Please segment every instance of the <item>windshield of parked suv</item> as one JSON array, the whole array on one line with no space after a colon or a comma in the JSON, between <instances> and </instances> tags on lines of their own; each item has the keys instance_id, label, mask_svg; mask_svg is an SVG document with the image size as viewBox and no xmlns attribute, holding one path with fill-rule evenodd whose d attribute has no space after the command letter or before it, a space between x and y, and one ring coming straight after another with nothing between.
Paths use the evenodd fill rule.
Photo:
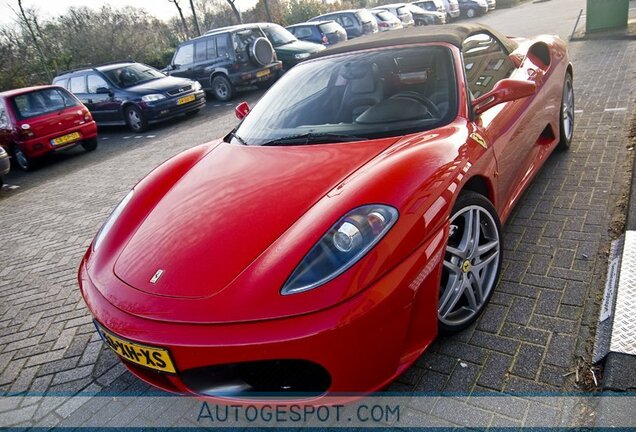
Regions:
<instances>
[{"instance_id":1,"label":"windshield of parked suv","mask_svg":"<svg viewBox=\"0 0 636 432\"><path fill-rule=\"evenodd\" d=\"M359 10L357 13L358 17L360 17L362 22L372 22L374 19L370 12L367 12L369 11L362 9L364 10Z\"/></svg>"},{"instance_id":2,"label":"windshield of parked suv","mask_svg":"<svg viewBox=\"0 0 636 432\"><path fill-rule=\"evenodd\" d=\"M338 30L339 25L332 21L330 21L330 22L322 24L318 26L321 32L328 34L337 32Z\"/></svg>"},{"instance_id":3,"label":"windshield of parked suv","mask_svg":"<svg viewBox=\"0 0 636 432\"><path fill-rule=\"evenodd\" d=\"M13 104L17 116L21 119L26 119L49 113L55 112L69 107L78 106L79 102L64 90L60 89L49 88L16 96L13 99Z\"/></svg>"},{"instance_id":4,"label":"windshield of parked suv","mask_svg":"<svg viewBox=\"0 0 636 432\"><path fill-rule=\"evenodd\" d=\"M382 21L387 21L391 22L397 19L393 15L387 11L383 10L378 10L380 11L375 11L374 14Z\"/></svg>"},{"instance_id":5,"label":"windshield of parked suv","mask_svg":"<svg viewBox=\"0 0 636 432\"><path fill-rule=\"evenodd\" d=\"M284 28L280 26L276 25L271 25L267 27L263 27L262 29L272 44L272 45L276 47L288 44L297 40L294 35Z\"/></svg>"},{"instance_id":6,"label":"windshield of parked suv","mask_svg":"<svg viewBox=\"0 0 636 432\"><path fill-rule=\"evenodd\" d=\"M429 45L423 46L375 50L317 59L299 64L286 73L263 97L239 126L233 135L237 142L252 145L290 145L350 141L395 136L431 129L450 122L456 114L456 85L450 51L444 47Z\"/></svg>"},{"instance_id":7,"label":"windshield of parked suv","mask_svg":"<svg viewBox=\"0 0 636 432\"><path fill-rule=\"evenodd\" d=\"M113 69L103 72L114 84L121 88L126 88L138 85L146 82L165 77L165 75L153 68L146 65L136 63Z\"/></svg>"}]
</instances>

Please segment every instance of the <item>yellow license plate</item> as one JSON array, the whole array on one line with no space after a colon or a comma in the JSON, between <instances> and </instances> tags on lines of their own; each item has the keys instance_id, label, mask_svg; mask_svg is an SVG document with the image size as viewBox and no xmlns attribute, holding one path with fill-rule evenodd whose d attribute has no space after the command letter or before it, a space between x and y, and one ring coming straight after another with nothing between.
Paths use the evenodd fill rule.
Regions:
<instances>
[{"instance_id":1,"label":"yellow license plate","mask_svg":"<svg viewBox=\"0 0 636 432\"><path fill-rule=\"evenodd\" d=\"M259 72L257 72L256 77L258 78L269 75L271 70L267 69Z\"/></svg>"},{"instance_id":2,"label":"yellow license plate","mask_svg":"<svg viewBox=\"0 0 636 432\"><path fill-rule=\"evenodd\" d=\"M95 322L96 326L105 343L119 356L129 361L151 369L169 373L177 373L174 365L167 349L148 346L129 341L121 338L106 330Z\"/></svg>"},{"instance_id":3,"label":"yellow license plate","mask_svg":"<svg viewBox=\"0 0 636 432\"><path fill-rule=\"evenodd\" d=\"M53 145L61 145L69 143L77 140L81 138L81 136L79 132L75 132L70 134L69 134L53 139L52 142Z\"/></svg>"},{"instance_id":4,"label":"yellow license plate","mask_svg":"<svg viewBox=\"0 0 636 432\"><path fill-rule=\"evenodd\" d=\"M182 105L193 101L197 98L196 97L195 95L189 95L178 99L177 101L177 105Z\"/></svg>"}]
</instances>

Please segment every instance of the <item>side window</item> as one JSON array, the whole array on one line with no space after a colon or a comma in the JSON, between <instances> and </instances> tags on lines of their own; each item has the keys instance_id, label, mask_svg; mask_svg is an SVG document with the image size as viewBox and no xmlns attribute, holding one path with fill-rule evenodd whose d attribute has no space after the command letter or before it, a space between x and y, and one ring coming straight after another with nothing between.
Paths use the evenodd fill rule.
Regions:
<instances>
[{"instance_id":1,"label":"side window","mask_svg":"<svg viewBox=\"0 0 636 432\"><path fill-rule=\"evenodd\" d=\"M194 44L187 44L179 48L177 52L173 61L173 64L178 65L187 65L193 63L194 53Z\"/></svg>"},{"instance_id":2,"label":"side window","mask_svg":"<svg viewBox=\"0 0 636 432\"><path fill-rule=\"evenodd\" d=\"M66 89L68 89L68 79L63 79L57 78L59 79L54 79L52 84L60 86Z\"/></svg>"},{"instance_id":3,"label":"side window","mask_svg":"<svg viewBox=\"0 0 636 432\"><path fill-rule=\"evenodd\" d=\"M208 38L207 41L207 56L208 60L216 59L217 55L216 38Z\"/></svg>"},{"instance_id":4,"label":"side window","mask_svg":"<svg viewBox=\"0 0 636 432\"><path fill-rule=\"evenodd\" d=\"M307 27L296 28L296 37L300 39L302 38L306 38L311 37L312 33L312 32L311 28Z\"/></svg>"},{"instance_id":5,"label":"side window","mask_svg":"<svg viewBox=\"0 0 636 432\"><path fill-rule=\"evenodd\" d=\"M216 37L217 52L219 57L225 57L229 55L228 40L227 34L225 34Z\"/></svg>"},{"instance_id":6,"label":"side window","mask_svg":"<svg viewBox=\"0 0 636 432\"><path fill-rule=\"evenodd\" d=\"M96 94L98 88L109 88L109 87L105 80L101 77L95 74L89 74L87 77L87 87L88 93L92 94Z\"/></svg>"},{"instance_id":7,"label":"side window","mask_svg":"<svg viewBox=\"0 0 636 432\"><path fill-rule=\"evenodd\" d=\"M79 75L81 76L76 76L71 78L70 81L70 91L75 94L82 94L87 92L86 83L86 76L84 75Z\"/></svg>"},{"instance_id":8,"label":"side window","mask_svg":"<svg viewBox=\"0 0 636 432\"><path fill-rule=\"evenodd\" d=\"M347 15L343 15L342 17L341 15L342 25L345 27L352 27L354 26L354 22L351 17Z\"/></svg>"},{"instance_id":9,"label":"side window","mask_svg":"<svg viewBox=\"0 0 636 432\"><path fill-rule=\"evenodd\" d=\"M195 47L195 57L194 61L197 62L205 61L206 60L207 50L207 45L205 40L201 41L196 42Z\"/></svg>"},{"instance_id":10,"label":"side window","mask_svg":"<svg viewBox=\"0 0 636 432\"><path fill-rule=\"evenodd\" d=\"M471 92L473 97L478 97L492 90L496 83L503 79L508 78L515 68L507 53L499 41L489 34L485 33L478 33L465 39L462 48L462 52L468 88Z\"/></svg>"}]
</instances>

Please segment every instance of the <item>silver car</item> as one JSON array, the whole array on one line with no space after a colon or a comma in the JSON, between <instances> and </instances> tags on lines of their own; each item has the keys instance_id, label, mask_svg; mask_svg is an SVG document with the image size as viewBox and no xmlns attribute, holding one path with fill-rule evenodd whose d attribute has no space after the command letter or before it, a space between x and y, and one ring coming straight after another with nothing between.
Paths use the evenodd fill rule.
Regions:
<instances>
[{"instance_id":1,"label":"silver car","mask_svg":"<svg viewBox=\"0 0 636 432\"><path fill-rule=\"evenodd\" d=\"M3 177L5 176L9 173L10 169L10 163L9 156L3 147L0 147L0 188L1 188L4 182L3 181Z\"/></svg>"}]
</instances>

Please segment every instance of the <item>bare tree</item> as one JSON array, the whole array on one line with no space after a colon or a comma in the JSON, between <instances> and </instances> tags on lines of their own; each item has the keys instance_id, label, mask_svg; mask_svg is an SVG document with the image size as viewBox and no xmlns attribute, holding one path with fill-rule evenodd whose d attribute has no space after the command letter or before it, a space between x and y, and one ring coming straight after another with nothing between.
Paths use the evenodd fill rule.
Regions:
<instances>
[{"instance_id":1,"label":"bare tree","mask_svg":"<svg viewBox=\"0 0 636 432\"><path fill-rule=\"evenodd\" d=\"M183 14L183 12L179 4L179 0L168 0L169 2L174 3L178 11L178 12L181 22L186 37L189 37L189 32L186 19L185 18Z\"/></svg>"},{"instance_id":2,"label":"bare tree","mask_svg":"<svg viewBox=\"0 0 636 432\"><path fill-rule=\"evenodd\" d=\"M52 81L52 76L50 72L49 68L47 64L48 60L37 37L33 26L30 18L24 8L21 0L17 0L19 12L12 10L18 16L18 20L26 27L29 33L34 46L37 51L39 56L39 60L48 81ZM31 12L34 16L35 12Z\"/></svg>"},{"instance_id":3,"label":"bare tree","mask_svg":"<svg viewBox=\"0 0 636 432\"><path fill-rule=\"evenodd\" d=\"M268 21L269 22L273 22L272 17L269 6L269 4L268 0L263 0L267 17Z\"/></svg>"},{"instance_id":4,"label":"bare tree","mask_svg":"<svg viewBox=\"0 0 636 432\"><path fill-rule=\"evenodd\" d=\"M227 0L234 13L237 18L238 22L242 24L243 23L241 14L237 7L236 8L235 1L237 0Z\"/></svg>"},{"instance_id":5,"label":"bare tree","mask_svg":"<svg viewBox=\"0 0 636 432\"><path fill-rule=\"evenodd\" d=\"M195 5L194 4L194 0L189 0L193 16L193 19L195 26L196 31L198 36L201 36L201 32L197 16L196 11Z\"/></svg>"}]
</instances>

